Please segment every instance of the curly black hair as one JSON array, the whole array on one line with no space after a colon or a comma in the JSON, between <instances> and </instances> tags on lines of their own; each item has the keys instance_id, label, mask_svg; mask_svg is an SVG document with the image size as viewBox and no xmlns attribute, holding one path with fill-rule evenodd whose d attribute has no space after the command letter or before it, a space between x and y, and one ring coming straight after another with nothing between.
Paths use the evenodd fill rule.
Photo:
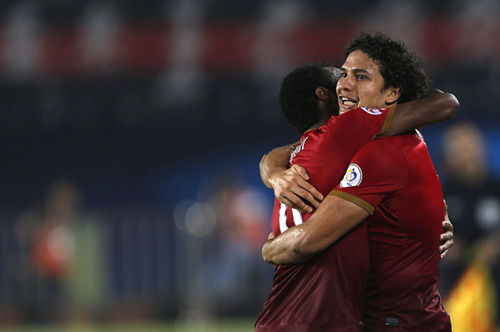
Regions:
<instances>
[{"instance_id":1,"label":"curly black hair","mask_svg":"<svg viewBox=\"0 0 500 332\"><path fill-rule=\"evenodd\" d=\"M336 85L339 77L338 69L327 63L311 63L300 67L288 74L284 79L281 86L279 97L282 112L289 123L295 127L302 133L308 129L319 121L321 113L318 107L318 100L315 92L316 88L321 86L335 92ZM332 109L332 115L338 115L338 109ZM331 107L335 108L336 104Z\"/></svg>"},{"instance_id":2,"label":"curly black hair","mask_svg":"<svg viewBox=\"0 0 500 332\"><path fill-rule=\"evenodd\" d=\"M401 89L401 95L398 101L400 103L418 99L428 91L430 82L423 68L421 59L415 53L411 52L403 42L393 40L387 36L381 33L376 33L372 34L363 32L347 46L345 55L347 56L354 51L359 50L366 54L379 66L380 72L385 82L384 88L394 87Z\"/></svg>"}]
</instances>

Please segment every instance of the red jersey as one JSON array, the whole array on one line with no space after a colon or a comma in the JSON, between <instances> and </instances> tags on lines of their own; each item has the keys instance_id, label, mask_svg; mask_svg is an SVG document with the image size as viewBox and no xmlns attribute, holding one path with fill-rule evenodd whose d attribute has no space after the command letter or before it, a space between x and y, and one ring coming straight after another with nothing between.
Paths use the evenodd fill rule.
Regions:
<instances>
[{"instance_id":1,"label":"red jersey","mask_svg":"<svg viewBox=\"0 0 500 332\"><path fill-rule=\"evenodd\" d=\"M442 232L441 224L444 217L443 195L441 185L422 137L416 134L376 138L366 145L355 155L342 181L332 193L355 203L367 210L372 216L365 220L368 228L370 250L370 271L366 289L364 321L368 331L379 331L387 328L391 331L451 331L450 319L441 302L438 286L440 256L438 250L440 243L439 237Z\"/></svg>"},{"instance_id":2,"label":"red jersey","mask_svg":"<svg viewBox=\"0 0 500 332\"><path fill-rule=\"evenodd\" d=\"M255 324L256 331L359 331L364 288L368 272L368 243L366 225L361 225L324 252L304 264L290 265L278 265L273 280L273 287ZM350 160L360 148L388 127L394 108L380 110L360 108L336 117L331 117L327 123L318 128L305 132L291 157L291 164L298 164L306 168L310 177L310 182L325 196L339 183ZM303 214L275 200L272 222L272 228L275 236L294 226L306 221L312 214Z\"/></svg>"}]
</instances>

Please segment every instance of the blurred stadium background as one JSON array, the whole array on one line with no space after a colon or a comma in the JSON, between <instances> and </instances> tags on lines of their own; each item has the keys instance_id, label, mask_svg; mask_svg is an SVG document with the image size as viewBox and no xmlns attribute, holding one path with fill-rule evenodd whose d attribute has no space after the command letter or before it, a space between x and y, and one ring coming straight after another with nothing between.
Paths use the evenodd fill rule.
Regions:
<instances>
[{"instance_id":1,"label":"blurred stadium background","mask_svg":"<svg viewBox=\"0 0 500 332\"><path fill-rule=\"evenodd\" d=\"M500 4L497 0L381 1L150 0L146 1L118 0L5 0L0 2L0 187L0 328L10 331L81 330L131 330L222 331L250 331L272 282L272 269L260 260L260 247L268 234L273 195L259 182L258 163L263 153L295 140L298 134L283 121L276 96L283 76L298 65L321 60L341 66L345 44L361 30L381 31L404 41L421 56L435 87L455 93L462 105L454 120L422 129L442 179L456 231L456 245L442 264L442 291L455 314L455 331L477 317L486 322L494 321L499 284L499 269L500 179Z\"/></svg>"}]
</instances>

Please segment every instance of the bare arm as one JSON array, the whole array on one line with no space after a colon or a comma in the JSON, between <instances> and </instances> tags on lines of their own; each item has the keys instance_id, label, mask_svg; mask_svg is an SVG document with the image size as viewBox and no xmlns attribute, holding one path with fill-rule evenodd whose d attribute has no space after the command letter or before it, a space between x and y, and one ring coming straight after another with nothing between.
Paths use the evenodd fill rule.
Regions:
<instances>
[{"instance_id":1,"label":"bare arm","mask_svg":"<svg viewBox=\"0 0 500 332\"><path fill-rule=\"evenodd\" d=\"M439 90L435 89L422 98L417 100L401 104L398 105L395 111L389 128L379 136L390 136L403 133L416 128L433 123L450 119L454 116L459 106L459 103L456 97L450 93L445 93Z\"/></svg>"},{"instance_id":2,"label":"bare arm","mask_svg":"<svg viewBox=\"0 0 500 332\"><path fill-rule=\"evenodd\" d=\"M338 240L349 231L361 222L369 215L367 211L353 203L337 196L329 195L323 201L316 212L304 223L298 226L291 228L277 237L269 240L265 243L262 249L262 255L264 260L269 263L276 264L295 264L303 262L327 248Z\"/></svg>"},{"instance_id":3,"label":"bare arm","mask_svg":"<svg viewBox=\"0 0 500 332\"><path fill-rule=\"evenodd\" d=\"M294 165L290 168L288 168L289 157L293 148L297 144L293 144L274 149L263 157L259 165L260 173L262 180L266 186L273 189L276 197L280 202L304 212L312 212L312 207L318 207L320 202L323 198L322 194L308 182L309 178L306 169L298 165Z\"/></svg>"},{"instance_id":4,"label":"bare arm","mask_svg":"<svg viewBox=\"0 0 500 332\"><path fill-rule=\"evenodd\" d=\"M367 211L355 204L351 202L334 195L328 195L320 205L317 211L309 218L307 222L295 227L291 228L277 237L271 236L262 248L262 254L264 261L273 264L297 264L308 260L312 257L326 249L355 227L369 215ZM445 202L445 219L442 224L445 233L441 234L441 240L444 244L439 248L442 258L446 255L449 249L453 244L453 226L448 217Z\"/></svg>"},{"instance_id":5,"label":"bare arm","mask_svg":"<svg viewBox=\"0 0 500 332\"><path fill-rule=\"evenodd\" d=\"M263 182L268 188L272 188L272 184L270 181L272 175L280 171L283 171L289 168L289 158L294 147L297 143L292 144L276 148L271 151L263 156L261 160L259 165L260 175Z\"/></svg>"}]
</instances>

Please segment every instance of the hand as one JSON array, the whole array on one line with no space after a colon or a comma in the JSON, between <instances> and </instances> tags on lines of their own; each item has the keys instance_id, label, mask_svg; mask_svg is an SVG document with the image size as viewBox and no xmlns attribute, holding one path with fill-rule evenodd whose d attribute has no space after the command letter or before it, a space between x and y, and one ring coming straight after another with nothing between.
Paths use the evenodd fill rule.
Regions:
<instances>
[{"instance_id":1,"label":"hand","mask_svg":"<svg viewBox=\"0 0 500 332\"><path fill-rule=\"evenodd\" d=\"M441 259L445 257L449 250L453 245L454 241L453 230L453 226L450 220L449 219L447 209L447 205L445 201L444 202L445 215L445 219L442 223L442 225L444 232L445 233L441 234L440 239L442 244L439 248L439 251L441 255Z\"/></svg>"},{"instance_id":2,"label":"hand","mask_svg":"<svg viewBox=\"0 0 500 332\"><path fill-rule=\"evenodd\" d=\"M318 207L323 197L323 195L307 181L309 177L306 170L301 166L296 164L289 168L272 175L269 180L271 184L277 199L282 203L303 212L311 213L313 211L312 207Z\"/></svg>"}]
</instances>

